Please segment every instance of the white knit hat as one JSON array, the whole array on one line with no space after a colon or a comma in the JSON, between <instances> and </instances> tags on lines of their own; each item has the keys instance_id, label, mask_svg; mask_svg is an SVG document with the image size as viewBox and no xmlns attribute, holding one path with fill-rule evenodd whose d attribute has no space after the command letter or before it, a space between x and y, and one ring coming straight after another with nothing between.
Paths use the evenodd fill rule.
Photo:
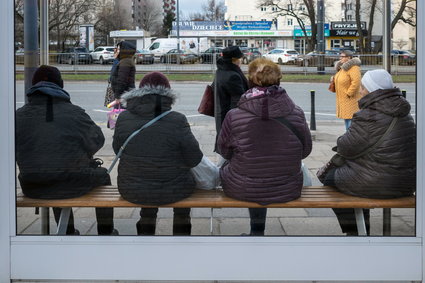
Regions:
<instances>
[{"instance_id":1,"label":"white knit hat","mask_svg":"<svg viewBox=\"0 0 425 283\"><path fill-rule=\"evenodd\" d=\"M391 76L386 70L382 69L376 69L378 70L367 71L364 75L361 81L363 86L370 92L377 91L375 90L382 89L389 89L394 88L394 86L393 81Z\"/></svg>"}]
</instances>

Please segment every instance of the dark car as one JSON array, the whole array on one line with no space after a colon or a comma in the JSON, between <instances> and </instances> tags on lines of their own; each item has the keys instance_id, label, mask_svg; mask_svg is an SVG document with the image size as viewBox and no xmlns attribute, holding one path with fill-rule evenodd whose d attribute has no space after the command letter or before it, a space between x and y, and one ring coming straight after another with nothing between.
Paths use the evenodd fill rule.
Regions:
<instances>
[{"instance_id":1,"label":"dark car","mask_svg":"<svg viewBox=\"0 0 425 283\"><path fill-rule=\"evenodd\" d=\"M57 62L60 64L64 63L71 64L80 63L91 64L92 62L92 58L90 54L85 47L70 47L72 48L68 48L62 53L58 54Z\"/></svg>"},{"instance_id":2,"label":"dark car","mask_svg":"<svg viewBox=\"0 0 425 283\"><path fill-rule=\"evenodd\" d=\"M313 51L304 55L300 55L298 58L297 64L300 66L318 66L319 64L319 55L320 55L317 51ZM338 60L339 62L339 59L340 51L336 50L325 50L324 57L324 65L333 67Z\"/></svg>"},{"instance_id":3,"label":"dark car","mask_svg":"<svg viewBox=\"0 0 425 283\"><path fill-rule=\"evenodd\" d=\"M214 58L216 61L221 55L222 57L222 52L224 48L218 47L212 47L210 48L209 48L205 51L201 53L199 59L201 64L202 63L213 63Z\"/></svg>"},{"instance_id":4,"label":"dark car","mask_svg":"<svg viewBox=\"0 0 425 283\"><path fill-rule=\"evenodd\" d=\"M243 64L248 64L257 58L261 57L262 55L259 50L260 49L256 48L242 47L241 50L244 55L242 61Z\"/></svg>"},{"instance_id":5,"label":"dark car","mask_svg":"<svg viewBox=\"0 0 425 283\"><path fill-rule=\"evenodd\" d=\"M392 50L391 53L392 61L394 65L396 62L400 65L412 65L416 64L416 55L408 51L404 50Z\"/></svg>"},{"instance_id":6,"label":"dark car","mask_svg":"<svg viewBox=\"0 0 425 283\"><path fill-rule=\"evenodd\" d=\"M137 50L134 56L134 63L137 64L153 64L154 62L154 55L148 51L146 50Z\"/></svg>"},{"instance_id":7,"label":"dark car","mask_svg":"<svg viewBox=\"0 0 425 283\"><path fill-rule=\"evenodd\" d=\"M179 62L180 64L187 63L194 63L198 61L198 56L195 54L189 51L178 50L176 49L172 49L160 57L160 62L163 63L177 63Z\"/></svg>"}]
</instances>

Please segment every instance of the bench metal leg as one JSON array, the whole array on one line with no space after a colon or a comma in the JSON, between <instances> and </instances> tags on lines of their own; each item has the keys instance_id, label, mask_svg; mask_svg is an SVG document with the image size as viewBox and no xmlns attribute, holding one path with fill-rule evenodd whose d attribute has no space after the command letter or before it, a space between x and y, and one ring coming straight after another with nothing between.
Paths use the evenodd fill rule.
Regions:
<instances>
[{"instance_id":1,"label":"bench metal leg","mask_svg":"<svg viewBox=\"0 0 425 283\"><path fill-rule=\"evenodd\" d=\"M360 236L367 236L366 227L363 210L362 208L355 208L355 213L357 228L359 237Z\"/></svg>"},{"instance_id":2,"label":"bench metal leg","mask_svg":"<svg viewBox=\"0 0 425 283\"><path fill-rule=\"evenodd\" d=\"M211 206L210 210L211 208L210 215L210 235L214 234L213 233L213 209Z\"/></svg>"},{"instance_id":3,"label":"bench metal leg","mask_svg":"<svg viewBox=\"0 0 425 283\"><path fill-rule=\"evenodd\" d=\"M41 210L40 214L41 226L41 232L43 235L47 235L50 234L49 223L50 223L49 216L49 208L47 207L41 207L40 210Z\"/></svg>"},{"instance_id":4,"label":"bench metal leg","mask_svg":"<svg viewBox=\"0 0 425 283\"><path fill-rule=\"evenodd\" d=\"M58 225L56 234L59 235L66 235L67 227L72 208L62 208L61 211L61 213Z\"/></svg>"},{"instance_id":5,"label":"bench metal leg","mask_svg":"<svg viewBox=\"0 0 425 283\"><path fill-rule=\"evenodd\" d=\"M383 211L383 235L386 236L391 236L391 208L384 208Z\"/></svg>"}]
</instances>

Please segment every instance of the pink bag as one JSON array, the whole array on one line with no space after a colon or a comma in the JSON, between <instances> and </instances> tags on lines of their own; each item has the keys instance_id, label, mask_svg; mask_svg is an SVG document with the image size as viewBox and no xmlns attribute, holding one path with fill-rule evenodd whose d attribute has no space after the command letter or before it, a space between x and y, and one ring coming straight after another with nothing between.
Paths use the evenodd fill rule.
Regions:
<instances>
[{"instance_id":1,"label":"pink bag","mask_svg":"<svg viewBox=\"0 0 425 283\"><path fill-rule=\"evenodd\" d=\"M108 120L107 123L107 127L110 129L114 129L116 124L116 122L120 113L124 111L125 111L125 109L117 108L118 109L113 109L107 113Z\"/></svg>"}]
</instances>

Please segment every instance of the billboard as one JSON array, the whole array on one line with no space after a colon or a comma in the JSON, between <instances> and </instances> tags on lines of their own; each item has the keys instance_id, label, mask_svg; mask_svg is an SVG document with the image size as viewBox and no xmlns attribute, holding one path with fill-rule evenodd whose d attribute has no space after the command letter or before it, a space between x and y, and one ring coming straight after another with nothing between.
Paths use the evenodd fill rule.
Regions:
<instances>
[{"instance_id":1,"label":"billboard","mask_svg":"<svg viewBox=\"0 0 425 283\"><path fill-rule=\"evenodd\" d=\"M94 26L92 25L80 25L79 28L79 32L80 36L79 38L80 46L83 46L87 48L87 50L91 51L94 50Z\"/></svg>"},{"instance_id":2,"label":"billboard","mask_svg":"<svg viewBox=\"0 0 425 283\"><path fill-rule=\"evenodd\" d=\"M305 36L303 31L300 26L294 26L294 36L297 37L303 37ZM331 26L327 23L325 23L324 26L324 33L325 37L329 37L330 36L330 32L329 28ZM310 25L306 25L308 26L305 26L306 30L306 36L311 36L312 34L311 30L311 26Z\"/></svg>"},{"instance_id":3,"label":"billboard","mask_svg":"<svg viewBox=\"0 0 425 283\"><path fill-rule=\"evenodd\" d=\"M230 30L243 31L266 30L277 30L277 21L276 20L272 21L179 21L179 30L182 31L190 30L193 31L215 31ZM177 30L177 22L173 22L172 26L172 30Z\"/></svg>"}]
</instances>

